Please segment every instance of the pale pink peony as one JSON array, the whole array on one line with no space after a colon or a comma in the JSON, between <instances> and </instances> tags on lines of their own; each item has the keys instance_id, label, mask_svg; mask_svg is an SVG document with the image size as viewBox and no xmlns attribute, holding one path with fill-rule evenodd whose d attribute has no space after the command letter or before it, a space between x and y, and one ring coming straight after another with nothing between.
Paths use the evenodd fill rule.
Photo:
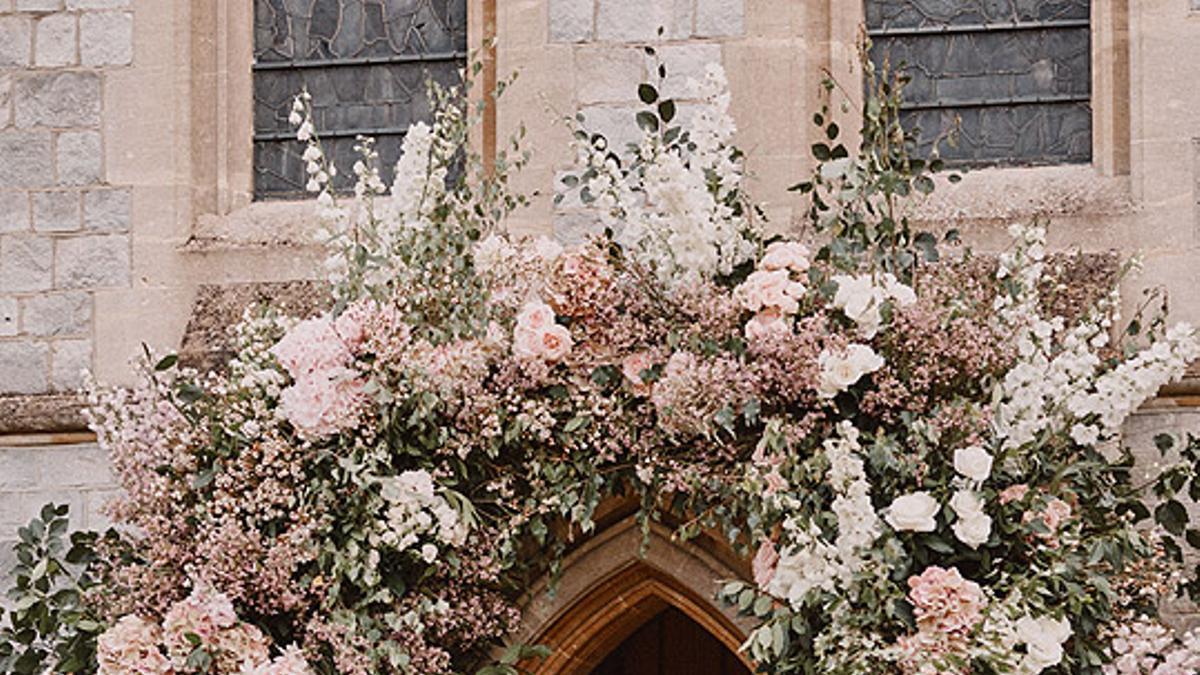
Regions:
<instances>
[{"instance_id":1,"label":"pale pink peony","mask_svg":"<svg viewBox=\"0 0 1200 675\"><path fill-rule=\"evenodd\" d=\"M170 672L170 663L160 650L160 631L158 626L132 614L122 618L100 636L97 641L97 658L99 666L98 675L165 675Z\"/></svg>"},{"instance_id":2,"label":"pale pink peony","mask_svg":"<svg viewBox=\"0 0 1200 675\"><path fill-rule=\"evenodd\" d=\"M773 578L780 556L773 542L767 539L760 546L752 562L753 577L757 587L765 589Z\"/></svg>"},{"instance_id":3,"label":"pale pink peony","mask_svg":"<svg viewBox=\"0 0 1200 675\"><path fill-rule=\"evenodd\" d=\"M759 265L761 269L771 271L788 269L795 272L805 272L809 267L809 257L810 253L807 247L797 242L781 241L772 244L768 247Z\"/></svg>"},{"instance_id":4,"label":"pale pink peony","mask_svg":"<svg viewBox=\"0 0 1200 675\"><path fill-rule=\"evenodd\" d=\"M400 318L394 307L390 306L384 307L373 300L361 300L349 305L333 322L334 331L350 352L357 353L370 336L370 326L372 321L380 317L389 323L398 323Z\"/></svg>"},{"instance_id":5,"label":"pale pink peony","mask_svg":"<svg viewBox=\"0 0 1200 675\"><path fill-rule=\"evenodd\" d=\"M301 437L312 440L323 438L356 425L368 402L364 382L354 371L347 369L331 369L311 374L297 381L281 393L279 410Z\"/></svg>"},{"instance_id":6,"label":"pale pink peony","mask_svg":"<svg viewBox=\"0 0 1200 675\"><path fill-rule=\"evenodd\" d=\"M986 599L979 585L962 577L956 568L947 569L932 565L919 575L908 578L909 598L913 605L918 627L922 630L963 635L971 631L981 619Z\"/></svg>"}]
</instances>

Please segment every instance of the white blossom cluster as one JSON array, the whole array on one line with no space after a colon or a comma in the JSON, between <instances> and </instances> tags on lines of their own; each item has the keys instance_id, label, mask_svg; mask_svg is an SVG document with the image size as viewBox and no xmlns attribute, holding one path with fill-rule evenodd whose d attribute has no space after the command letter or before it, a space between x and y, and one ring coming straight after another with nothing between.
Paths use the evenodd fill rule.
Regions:
<instances>
[{"instance_id":1,"label":"white blossom cluster","mask_svg":"<svg viewBox=\"0 0 1200 675\"><path fill-rule=\"evenodd\" d=\"M868 274L854 276L848 275L835 275L831 280L837 284L837 289L831 305L842 311L845 316L854 322L863 338L870 339L876 335L882 322L882 309L885 303L889 301L900 307L910 306L916 302L917 298L912 288L902 283L891 273L882 273L878 277Z\"/></svg>"},{"instance_id":2,"label":"white blossom cluster","mask_svg":"<svg viewBox=\"0 0 1200 675\"><path fill-rule=\"evenodd\" d=\"M1102 438L1115 434L1128 415L1164 385L1182 376L1188 363L1200 354L1200 347L1193 328L1185 323L1174 326L1151 347L1108 372L1101 372L1102 361L1097 351L1108 345L1109 331L1118 317L1119 298L1115 290L1076 326L1067 331L1062 317L1043 319L1038 308L1037 286L1044 264L1045 229L1041 227L1014 226L1011 231L1017 241L1016 250L1001 256L997 279L1014 290L1013 295L999 295L995 305L999 322L1015 332L1018 360L995 389L995 430L1005 449L1017 448L1037 438L1041 433L1070 429L1073 440L1082 445L1094 445Z\"/></svg>"},{"instance_id":3,"label":"white blossom cluster","mask_svg":"<svg viewBox=\"0 0 1200 675\"><path fill-rule=\"evenodd\" d=\"M437 543L453 546L461 546L468 535L468 529L457 511L437 492L431 475L424 470L405 471L397 476L379 478L377 482L382 486L381 495L388 505L385 516L384 530L380 537L382 543L398 551L407 551L423 541L417 554L428 563L433 563L439 552Z\"/></svg>"},{"instance_id":4,"label":"white blossom cluster","mask_svg":"<svg viewBox=\"0 0 1200 675\"><path fill-rule=\"evenodd\" d=\"M581 187L595 197L594 204L617 234L618 242L665 283L680 284L699 278L730 274L735 266L751 258L756 251L751 236L752 225L744 210L740 214L730 205L740 199L743 168L729 144L736 128L728 113L729 97L724 71L718 64L711 64L702 83L692 83L700 99L689 136L690 144L665 141L664 129L645 131L637 150L637 171L625 171L613 157L606 140L582 134L587 140L576 143L580 171L588 178Z\"/></svg>"},{"instance_id":5,"label":"white blossom cluster","mask_svg":"<svg viewBox=\"0 0 1200 675\"><path fill-rule=\"evenodd\" d=\"M826 440L823 445L830 464L829 481L836 495L832 507L838 523L838 533L834 543L828 543L815 525L790 518L783 523L791 543L781 554L773 576L763 589L767 593L786 600L797 610L803 605L809 592L815 589L833 592L839 583L847 583L862 566L861 553L872 546L881 533L881 526L870 497L870 486L860 456L859 432L849 421L843 421L838 428L839 437Z\"/></svg>"}]
</instances>

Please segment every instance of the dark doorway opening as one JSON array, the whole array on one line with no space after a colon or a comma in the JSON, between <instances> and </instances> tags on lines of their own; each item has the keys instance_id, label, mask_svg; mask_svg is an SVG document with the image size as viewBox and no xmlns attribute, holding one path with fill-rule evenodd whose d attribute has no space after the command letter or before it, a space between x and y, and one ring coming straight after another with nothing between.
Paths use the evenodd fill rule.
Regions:
<instances>
[{"instance_id":1,"label":"dark doorway opening","mask_svg":"<svg viewBox=\"0 0 1200 675\"><path fill-rule=\"evenodd\" d=\"M669 607L644 624L617 647L592 671L591 675L751 675L739 658L699 625L675 608Z\"/></svg>"}]
</instances>

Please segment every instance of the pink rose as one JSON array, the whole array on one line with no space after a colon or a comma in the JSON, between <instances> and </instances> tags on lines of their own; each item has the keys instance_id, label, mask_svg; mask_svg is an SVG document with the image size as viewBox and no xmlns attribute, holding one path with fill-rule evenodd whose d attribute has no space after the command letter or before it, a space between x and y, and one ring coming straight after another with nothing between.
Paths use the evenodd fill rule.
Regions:
<instances>
[{"instance_id":1,"label":"pink rose","mask_svg":"<svg viewBox=\"0 0 1200 675\"><path fill-rule=\"evenodd\" d=\"M543 358L550 362L556 362L562 360L571 350L573 346L573 341L569 330L563 326L555 324L544 329L540 336L540 347Z\"/></svg>"},{"instance_id":2,"label":"pink rose","mask_svg":"<svg viewBox=\"0 0 1200 675\"><path fill-rule=\"evenodd\" d=\"M747 339L752 341L761 339L773 335L790 333L791 329L788 323L777 308L768 308L758 313L748 321L744 329L744 333Z\"/></svg>"},{"instance_id":3,"label":"pink rose","mask_svg":"<svg viewBox=\"0 0 1200 675\"><path fill-rule=\"evenodd\" d=\"M773 243L767 248L764 256L760 262L760 268L769 271L789 269L796 272L803 272L808 269L810 252L804 245L797 242L782 241Z\"/></svg>"},{"instance_id":4,"label":"pink rose","mask_svg":"<svg viewBox=\"0 0 1200 675\"><path fill-rule=\"evenodd\" d=\"M794 314L798 309L798 300L804 293L804 285L791 280L787 270L777 270L771 271L759 270L750 274L745 281L735 289L735 294L745 308L751 311L758 311L765 308L774 308L785 314Z\"/></svg>"},{"instance_id":5,"label":"pink rose","mask_svg":"<svg viewBox=\"0 0 1200 675\"><path fill-rule=\"evenodd\" d=\"M765 588L770 583L774 576L777 564L780 558L779 554L773 542L766 540L760 546L752 562L753 577L756 584L760 588Z\"/></svg>"},{"instance_id":6,"label":"pink rose","mask_svg":"<svg viewBox=\"0 0 1200 675\"><path fill-rule=\"evenodd\" d=\"M517 329L540 330L546 328L553 324L555 320L555 314L549 306L540 300L533 300L524 305L517 317Z\"/></svg>"},{"instance_id":7,"label":"pink rose","mask_svg":"<svg viewBox=\"0 0 1200 675\"><path fill-rule=\"evenodd\" d=\"M651 384L643 380L642 373L654 367L654 354L649 351L641 351L626 356L622 362L622 373L635 393L644 394L650 390Z\"/></svg>"}]
</instances>

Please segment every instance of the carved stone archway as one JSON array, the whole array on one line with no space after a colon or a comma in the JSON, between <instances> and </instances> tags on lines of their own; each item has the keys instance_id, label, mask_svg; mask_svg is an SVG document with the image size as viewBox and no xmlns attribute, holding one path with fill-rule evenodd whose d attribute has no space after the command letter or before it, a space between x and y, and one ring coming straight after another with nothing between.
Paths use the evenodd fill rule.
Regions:
<instances>
[{"instance_id":1,"label":"carved stone archway","mask_svg":"<svg viewBox=\"0 0 1200 675\"><path fill-rule=\"evenodd\" d=\"M601 531L567 557L556 590L551 594L544 579L531 593L524 611L524 623L516 638L522 643L545 645L553 650L546 660L523 664L538 675L577 675L589 672L637 629L669 606L682 612L753 670L753 666L738 650L752 624L714 599L721 582L746 576L727 561L729 557L717 542L673 542L668 528L652 523L648 546L641 555L642 532L631 516Z\"/></svg>"}]
</instances>

